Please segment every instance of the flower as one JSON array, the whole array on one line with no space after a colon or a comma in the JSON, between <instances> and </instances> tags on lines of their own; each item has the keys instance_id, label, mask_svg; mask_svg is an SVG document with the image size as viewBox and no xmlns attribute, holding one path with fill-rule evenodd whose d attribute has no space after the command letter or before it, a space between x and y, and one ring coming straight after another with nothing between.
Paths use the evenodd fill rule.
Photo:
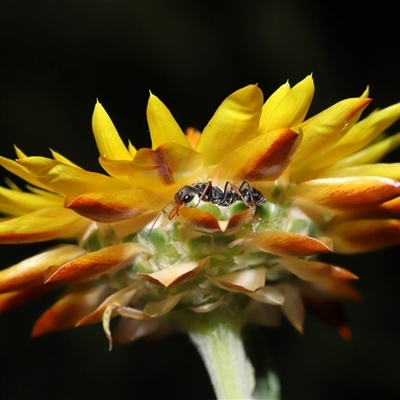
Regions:
<instances>
[{"instance_id":1,"label":"flower","mask_svg":"<svg viewBox=\"0 0 400 400\"><path fill-rule=\"evenodd\" d=\"M374 112L358 122L360 115L370 102L365 92L361 97L346 99L305 120L314 92L313 78L309 76L292 88L286 82L263 104L263 94L257 85L250 85L233 93L225 99L201 134L192 128L185 136L167 108L155 95L151 94L146 112L153 146L137 150L129 143L128 148L123 144L111 120L100 103L96 104L93 117L93 131L100 155L99 162L108 175L86 171L52 150L53 158L29 157L16 147L17 161L0 157L1 166L28 182L27 191L22 191L10 180L8 188L0 188L0 209L7 217L0 222L0 243L30 243L56 239L69 241L29 258L0 272L0 310L6 310L55 288L65 287L62 297L38 319L32 331L33 336L65 328L101 322L110 343L122 344L152 333L167 332L178 323L186 328L203 357L218 396L251 396L256 384L240 338L240 329L247 318L268 325L276 324L281 311L300 333L304 320L304 304L331 322L345 338L351 333L337 313L340 301L361 298L350 282L358 277L345 269L316 259L317 255L325 253L356 253L380 249L400 242L400 225L396 217L400 204L399 164L376 163L400 143L400 134L382 138L383 131L400 117L400 103ZM229 372L218 370L232 353L237 358ZM111 333L110 318L122 316L116 329Z\"/></svg>"}]
</instances>

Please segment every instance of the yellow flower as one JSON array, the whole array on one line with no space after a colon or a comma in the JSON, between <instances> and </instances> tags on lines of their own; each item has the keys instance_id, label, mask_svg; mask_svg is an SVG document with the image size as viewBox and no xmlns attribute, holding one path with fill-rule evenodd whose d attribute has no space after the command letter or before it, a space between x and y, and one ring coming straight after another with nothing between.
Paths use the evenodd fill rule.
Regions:
<instances>
[{"instance_id":1,"label":"yellow flower","mask_svg":"<svg viewBox=\"0 0 400 400\"><path fill-rule=\"evenodd\" d=\"M343 336L349 337L349 329L329 313L328 303L361 297L349 282L357 277L345 269L316 260L315 255L332 252L353 253L375 250L400 242L400 225L395 216L400 206L400 164L376 163L400 143L400 134L382 138L381 133L400 117L400 104L376 111L357 123L369 101L366 95L344 100L304 121L314 93L313 77L309 76L293 87L285 83L263 103L263 94L257 85L251 85L237 91L224 100L201 134L192 129L186 136L163 103L151 93L146 111L153 147L136 150L130 143L126 148L101 103L96 104L93 117L93 130L100 155L99 162L108 175L85 171L53 150L53 158L28 157L16 148L17 161L0 158L3 167L28 182L28 191L22 191L10 181L8 188L0 188L0 209L7 217L0 224L0 243L27 243L59 239L77 243L60 245L23 261L0 272L0 310L5 310L62 285L66 286L63 296L39 318L33 329L33 336L60 329L102 321L110 343L122 344L161 329L167 332L170 322L178 321L186 327L209 367L200 336L206 335L200 327L220 319L235 320L236 332L247 317L265 324L275 324L281 311L300 332L304 321L304 304L331 321ZM109 327L110 317L123 316L112 335ZM250 377L241 393L250 395L255 386ZM216 380L211 376L218 395L222 397L228 393ZM194 199L182 196L193 191Z\"/></svg>"}]
</instances>

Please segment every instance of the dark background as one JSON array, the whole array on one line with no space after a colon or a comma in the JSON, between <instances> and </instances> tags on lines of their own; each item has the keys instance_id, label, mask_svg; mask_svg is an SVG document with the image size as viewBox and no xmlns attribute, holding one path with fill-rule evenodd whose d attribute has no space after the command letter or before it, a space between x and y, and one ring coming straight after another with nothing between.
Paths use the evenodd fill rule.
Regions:
<instances>
[{"instance_id":1,"label":"dark background","mask_svg":"<svg viewBox=\"0 0 400 400\"><path fill-rule=\"evenodd\" d=\"M374 107L385 107L400 100L399 41L398 15L389 2L277 1L229 2L200 1L196 2L159 1L1 2L0 9L0 116L1 155L14 158L13 143L30 155L49 155L49 147L63 154L86 169L99 171L97 150L91 132L91 117L96 97L102 102L126 143L130 139L136 147L150 146L145 112L149 89L163 100L182 127L195 126L202 129L223 99L232 92L250 83L258 83L266 97L289 78L292 86L313 71L317 89L310 115L344 98L359 96L369 84ZM31 340L29 334L34 321L54 299L50 296L5 314L0 320L0 397L6 399L154 399L213 399L212 391L199 357L185 336L176 334L154 344L139 342L108 352L106 342L100 325L66 331ZM349 400L363 398L400 399L400 298L398 291L400 253L398 247L359 256L341 257L339 262L360 276L359 287L365 297L365 302L348 305L347 312L354 338L347 343L325 324L308 315L303 337L285 322L280 330L267 331L282 384L283 400L340 399ZM49 245L1 246L0 267L8 266L49 246ZM399 152L389 159L399 160Z\"/></svg>"}]
</instances>

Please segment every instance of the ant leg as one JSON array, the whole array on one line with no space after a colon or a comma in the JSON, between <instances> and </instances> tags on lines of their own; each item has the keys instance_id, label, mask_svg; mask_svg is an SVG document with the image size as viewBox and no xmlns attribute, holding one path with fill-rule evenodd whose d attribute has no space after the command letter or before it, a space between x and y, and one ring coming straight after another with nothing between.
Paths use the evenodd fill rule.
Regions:
<instances>
[{"instance_id":1,"label":"ant leg","mask_svg":"<svg viewBox=\"0 0 400 400\"><path fill-rule=\"evenodd\" d=\"M172 202L168 202L161 210L158 214L153 223L147 235L149 237L151 234L153 230L156 223L162 214L164 211L165 213L165 208ZM174 207L170 212L168 218L171 219L177 214L176 209L175 211L176 207ZM171 215L174 210L174 213L171 217Z\"/></svg>"},{"instance_id":2,"label":"ant leg","mask_svg":"<svg viewBox=\"0 0 400 400\"><path fill-rule=\"evenodd\" d=\"M248 181L244 180L240 186L238 188L230 182L228 182L225 186L229 183L234 191L244 204L251 209L252 223L253 232L257 235L255 224L256 208L256 204L253 196L252 189ZM247 186L248 191L250 198L250 203L245 200L241 192L243 188L243 187Z\"/></svg>"},{"instance_id":3,"label":"ant leg","mask_svg":"<svg viewBox=\"0 0 400 400\"><path fill-rule=\"evenodd\" d=\"M198 197L199 197L198 201L194 207L197 207L202 200L207 194L211 202L212 200L212 181L208 181L204 189Z\"/></svg>"}]
</instances>

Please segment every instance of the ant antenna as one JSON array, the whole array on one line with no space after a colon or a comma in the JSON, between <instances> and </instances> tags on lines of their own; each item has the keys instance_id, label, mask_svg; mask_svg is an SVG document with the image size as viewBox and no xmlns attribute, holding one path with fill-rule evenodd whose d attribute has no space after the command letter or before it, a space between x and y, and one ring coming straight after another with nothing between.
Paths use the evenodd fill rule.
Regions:
<instances>
[{"instance_id":1,"label":"ant antenna","mask_svg":"<svg viewBox=\"0 0 400 400\"><path fill-rule=\"evenodd\" d=\"M169 202L161 209L161 210L158 214L153 223L147 235L149 237L151 234L153 230L156 223L162 214L169 205L170 204L174 201L173 200ZM170 215L172 211L173 210L171 210Z\"/></svg>"}]
</instances>

